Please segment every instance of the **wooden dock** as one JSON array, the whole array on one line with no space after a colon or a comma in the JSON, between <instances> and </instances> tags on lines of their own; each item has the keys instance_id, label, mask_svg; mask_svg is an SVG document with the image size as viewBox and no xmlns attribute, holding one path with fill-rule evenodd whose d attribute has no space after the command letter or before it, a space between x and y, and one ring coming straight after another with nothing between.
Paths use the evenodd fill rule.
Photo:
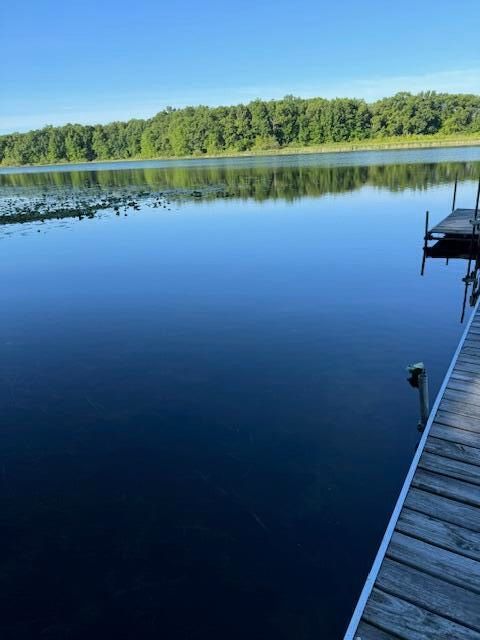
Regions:
<instances>
[{"instance_id":1,"label":"wooden dock","mask_svg":"<svg viewBox=\"0 0 480 640\"><path fill-rule=\"evenodd\" d=\"M436 400L377 555L358 602L344 640L480 640L480 315L477 303L460 342ZM441 222L437 227L446 228Z\"/></svg>"},{"instance_id":2,"label":"wooden dock","mask_svg":"<svg viewBox=\"0 0 480 640\"><path fill-rule=\"evenodd\" d=\"M478 225L480 222L480 218L477 218L475 209L456 209L435 226L428 230L429 239L433 240L439 237L460 238L471 238L472 232L475 226L474 235L478 236Z\"/></svg>"}]
</instances>

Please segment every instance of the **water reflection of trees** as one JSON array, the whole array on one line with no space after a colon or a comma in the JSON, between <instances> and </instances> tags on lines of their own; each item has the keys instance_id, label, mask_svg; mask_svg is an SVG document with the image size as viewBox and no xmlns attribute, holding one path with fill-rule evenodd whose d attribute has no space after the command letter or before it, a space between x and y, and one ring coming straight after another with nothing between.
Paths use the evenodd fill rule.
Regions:
<instances>
[{"instance_id":1,"label":"water reflection of trees","mask_svg":"<svg viewBox=\"0 0 480 640\"><path fill-rule=\"evenodd\" d=\"M0 175L0 187L21 187L47 189L52 188L78 188L93 187L110 188L136 186L156 190L184 190L207 189L203 195L208 196L208 187L214 186L223 187L229 195L242 198L252 198L259 201L270 199L284 199L290 201L307 196L317 196L353 191L364 186L383 188L392 191L401 191L407 188L417 190L453 181L456 175L460 181L477 178L480 167L480 162L444 163L333 167L303 166L252 167L191 165L186 167L142 168L117 170L51 171L33 173L16 173ZM216 193L212 192L212 197L217 197Z\"/></svg>"}]
</instances>

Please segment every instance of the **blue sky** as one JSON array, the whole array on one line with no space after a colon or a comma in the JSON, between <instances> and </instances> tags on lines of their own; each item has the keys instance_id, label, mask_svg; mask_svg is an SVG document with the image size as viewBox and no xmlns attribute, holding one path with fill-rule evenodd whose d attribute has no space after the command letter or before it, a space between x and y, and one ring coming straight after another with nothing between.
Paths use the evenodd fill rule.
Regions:
<instances>
[{"instance_id":1,"label":"blue sky","mask_svg":"<svg viewBox=\"0 0 480 640\"><path fill-rule=\"evenodd\" d=\"M375 2L306 0L238 0L234 2L211 0L138 0L126 3L119 0L32 0L12 2L5 0L0 9L2 60L0 67L0 132L21 131L49 124L72 122L92 123L151 116L166 106L184 106L188 104L232 104L260 97L268 99L291 94L302 96L355 96L371 100L403 90L429 90L480 93L480 1L404 0Z\"/></svg>"}]
</instances>

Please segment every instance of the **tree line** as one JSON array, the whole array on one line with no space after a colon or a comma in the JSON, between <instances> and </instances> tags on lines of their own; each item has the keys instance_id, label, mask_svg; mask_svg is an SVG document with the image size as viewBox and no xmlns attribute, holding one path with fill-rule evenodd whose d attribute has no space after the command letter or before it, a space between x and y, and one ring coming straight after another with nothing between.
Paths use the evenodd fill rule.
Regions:
<instances>
[{"instance_id":1,"label":"tree line","mask_svg":"<svg viewBox=\"0 0 480 640\"><path fill-rule=\"evenodd\" d=\"M168 107L150 119L133 119L128 121L94 125L69 124L59 127L48 126L25 133L13 133L0 136L0 164L14 165L102 160L176 157L275 149L291 146L304 146L419 135L480 133L480 95L425 92L415 95L404 92L371 103L359 99L339 98L329 100L321 98L304 99L288 96L280 100L265 101L258 99L246 104L223 107L200 106L177 109Z\"/></svg>"}]
</instances>

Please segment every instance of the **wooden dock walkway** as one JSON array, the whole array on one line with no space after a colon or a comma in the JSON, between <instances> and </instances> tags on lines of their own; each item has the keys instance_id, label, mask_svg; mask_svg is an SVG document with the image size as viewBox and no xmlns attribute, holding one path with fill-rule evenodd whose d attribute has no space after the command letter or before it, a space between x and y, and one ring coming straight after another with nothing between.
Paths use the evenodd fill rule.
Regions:
<instances>
[{"instance_id":1,"label":"wooden dock walkway","mask_svg":"<svg viewBox=\"0 0 480 640\"><path fill-rule=\"evenodd\" d=\"M457 349L431 413L372 568L358 602L344 640L480 640L480 315L477 303Z\"/></svg>"}]
</instances>

